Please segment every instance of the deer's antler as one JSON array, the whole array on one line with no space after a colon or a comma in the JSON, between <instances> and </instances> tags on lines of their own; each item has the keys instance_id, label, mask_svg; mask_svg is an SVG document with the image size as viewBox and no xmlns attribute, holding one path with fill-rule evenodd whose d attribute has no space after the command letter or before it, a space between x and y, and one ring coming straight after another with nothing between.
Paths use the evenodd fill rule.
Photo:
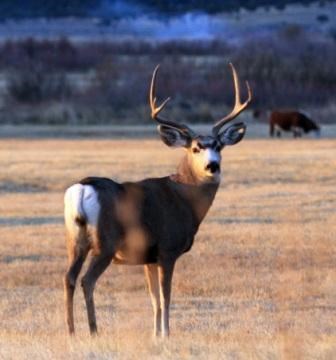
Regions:
<instances>
[{"instance_id":1,"label":"deer's antler","mask_svg":"<svg viewBox=\"0 0 336 360\"><path fill-rule=\"evenodd\" d=\"M248 96L247 100L243 103L241 103L240 94L240 89L238 76L236 71L232 63L229 63L230 66L232 70L234 82L235 96L235 104L233 110L226 116L215 123L212 130L214 136L217 136L221 128L227 123L231 121L239 115L250 103L252 99L252 93L248 82L246 81Z\"/></svg>"},{"instance_id":2,"label":"deer's antler","mask_svg":"<svg viewBox=\"0 0 336 360\"><path fill-rule=\"evenodd\" d=\"M160 116L159 115L167 103L170 99L170 97L166 98L158 107L156 104L156 100L157 100L155 95L156 91L156 81L157 73L160 65L157 65L153 72L150 89L149 95L149 99L151 110L151 117L155 120L160 124L168 127L173 128L186 134L193 138L195 134L188 126L184 124L180 124L176 122L165 119Z\"/></svg>"}]
</instances>

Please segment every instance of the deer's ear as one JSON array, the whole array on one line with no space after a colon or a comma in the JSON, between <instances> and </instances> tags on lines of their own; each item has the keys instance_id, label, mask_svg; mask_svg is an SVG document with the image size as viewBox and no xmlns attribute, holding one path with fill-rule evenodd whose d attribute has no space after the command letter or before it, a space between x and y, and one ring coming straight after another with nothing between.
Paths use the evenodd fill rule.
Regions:
<instances>
[{"instance_id":1,"label":"deer's ear","mask_svg":"<svg viewBox=\"0 0 336 360\"><path fill-rule=\"evenodd\" d=\"M244 136L246 132L246 125L243 123L236 123L226 129L218 135L220 141L223 146L226 145L234 145L241 141Z\"/></svg>"},{"instance_id":2,"label":"deer's ear","mask_svg":"<svg viewBox=\"0 0 336 360\"><path fill-rule=\"evenodd\" d=\"M159 125L158 128L159 133L162 141L167 145L171 147L187 147L190 145L191 141L191 137L187 134L177 129L162 125Z\"/></svg>"}]
</instances>

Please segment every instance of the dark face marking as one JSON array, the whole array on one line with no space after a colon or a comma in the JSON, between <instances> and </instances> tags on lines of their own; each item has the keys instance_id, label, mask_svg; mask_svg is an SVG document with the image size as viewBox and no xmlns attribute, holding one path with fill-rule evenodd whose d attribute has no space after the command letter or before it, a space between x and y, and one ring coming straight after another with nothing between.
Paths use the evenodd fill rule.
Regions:
<instances>
[{"instance_id":1,"label":"dark face marking","mask_svg":"<svg viewBox=\"0 0 336 360\"><path fill-rule=\"evenodd\" d=\"M192 148L193 153L198 153L202 150L204 150L208 148L212 149L217 152L220 152L222 148L222 145L218 140L211 136L205 136L201 135L197 137L197 141L196 144L193 145Z\"/></svg>"},{"instance_id":2,"label":"dark face marking","mask_svg":"<svg viewBox=\"0 0 336 360\"><path fill-rule=\"evenodd\" d=\"M201 143L203 142L198 141L197 144L197 145L200 149L204 149L207 147Z\"/></svg>"}]
</instances>

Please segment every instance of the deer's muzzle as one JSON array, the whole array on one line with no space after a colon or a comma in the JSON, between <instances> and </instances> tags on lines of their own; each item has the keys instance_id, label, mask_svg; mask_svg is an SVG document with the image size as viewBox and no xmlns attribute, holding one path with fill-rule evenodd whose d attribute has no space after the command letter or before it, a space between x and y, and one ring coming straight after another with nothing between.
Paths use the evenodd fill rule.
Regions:
<instances>
[{"instance_id":1,"label":"deer's muzzle","mask_svg":"<svg viewBox=\"0 0 336 360\"><path fill-rule=\"evenodd\" d=\"M208 170L212 173L214 174L215 173L220 171L220 166L218 162L215 162L214 161L210 162L206 167L206 170Z\"/></svg>"}]
</instances>

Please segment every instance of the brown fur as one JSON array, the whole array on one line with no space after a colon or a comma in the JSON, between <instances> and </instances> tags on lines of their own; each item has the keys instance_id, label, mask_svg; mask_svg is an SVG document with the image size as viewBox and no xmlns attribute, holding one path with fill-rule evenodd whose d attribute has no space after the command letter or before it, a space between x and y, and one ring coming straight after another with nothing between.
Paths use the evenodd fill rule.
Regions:
<instances>
[{"instance_id":1,"label":"brown fur","mask_svg":"<svg viewBox=\"0 0 336 360\"><path fill-rule=\"evenodd\" d=\"M311 131L319 132L320 128L315 122L310 119L305 115L297 111L273 111L270 115L269 121L270 127L270 136L274 137L275 133L276 126L278 129L276 134L279 138L281 135L280 129L284 131L289 131L293 132L293 137L300 137L302 134L302 132L307 133Z\"/></svg>"}]
</instances>

